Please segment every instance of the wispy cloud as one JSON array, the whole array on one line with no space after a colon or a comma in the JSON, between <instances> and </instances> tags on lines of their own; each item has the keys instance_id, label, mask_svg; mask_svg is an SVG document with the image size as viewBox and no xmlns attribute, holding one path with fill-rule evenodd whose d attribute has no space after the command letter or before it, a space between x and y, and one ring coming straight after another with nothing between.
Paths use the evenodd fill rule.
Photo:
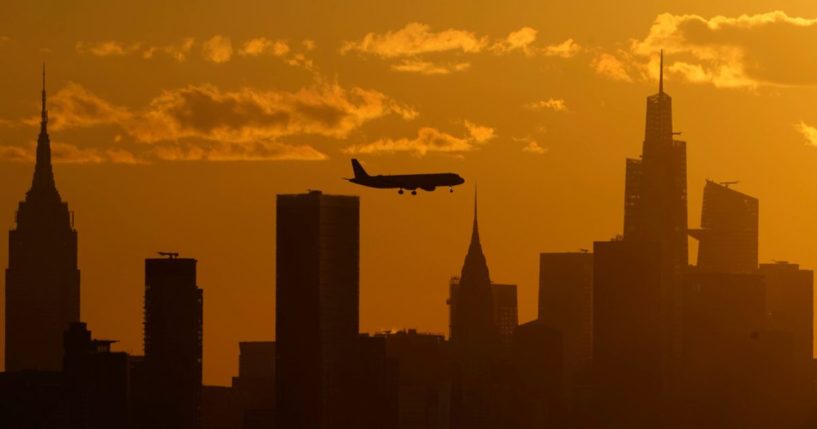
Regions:
<instances>
[{"instance_id":1,"label":"wispy cloud","mask_svg":"<svg viewBox=\"0 0 817 429\"><path fill-rule=\"evenodd\" d=\"M281 57L289 53L291 49L286 41L282 40L273 40L263 37L258 37L245 41L238 53L243 56L252 56L269 55Z\"/></svg>"},{"instance_id":2,"label":"wispy cloud","mask_svg":"<svg viewBox=\"0 0 817 429\"><path fill-rule=\"evenodd\" d=\"M532 110L548 110L556 112L566 112L568 109L566 103L564 99L549 98L546 100L540 100L525 104L525 107Z\"/></svg>"},{"instance_id":3,"label":"wispy cloud","mask_svg":"<svg viewBox=\"0 0 817 429\"><path fill-rule=\"evenodd\" d=\"M531 137L527 137L523 138L513 138L514 141L520 142L526 144L520 149L524 152L535 155L543 155L547 153L548 149L544 147L536 140Z\"/></svg>"},{"instance_id":4,"label":"wispy cloud","mask_svg":"<svg viewBox=\"0 0 817 429\"><path fill-rule=\"evenodd\" d=\"M802 121L794 127L802 134L806 141L809 146L817 147L817 128L809 125Z\"/></svg>"},{"instance_id":5,"label":"wispy cloud","mask_svg":"<svg viewBox=\"0 0 817 429\"><path fill-rule=\"evenodd\" d=\"M438 75L449 74L453 72L466 70L470 67L470 63L466 62L450 63L436 63L429 61L414 59L407 59L392 65L391 69L396 71L414 73L429 75Z\"/></svg>"},{"instance_id":6,"label":"wispy cloud","mask_svg":"<svg viewBox=\"0 0 817 429\"><path fill-rule=\"evenodd\" d=\"M434 32L428 24L413 22L398 30L381 33L369 33L357 41L347 41L341 44L340 54L356 53L378 57L393 62L390 66L393 70L404 72L413 72L423 74L446 74L467 69L471 64L460 59L439 59L440 55L447 54L456 58L485 52L499 55L520 52L528 56L544 55L568 58L580 51L581 47L571 39L558 44L540 47L534 45L537 39L537 30L530 27L523 27L510 33L504 38L495 38L477 34L471 31L452 28Z\"/></svg>"},{"instance_id":7,"label":"wispy cloud","mask_svg":"<svg viewBox=\"0 0 817 429\"><path fill-rule=\"evenodd\" d=\"M420 157L432 153L461 154L475 150L495 137L495 129L465 121L466 135L458 137L431 127L423 127L419 129L416 137L395 139L389 138L380 139L370 143L349 146L343 149L344 153L355 154L384 154L405 152Z\"/></svg>"},{"instance_id":8,"label":"wispy cloud","mask_svg":"<svg viewBox=\"0 0 817 429\"><path fill-rule=\"evenodd\" d=\"M278 161L282 160L319 161L328 159L327 155L308 145L296 145L273 142L259 141L250 143L208 142L202 144L182 143L158 146L150 152L150 156L162 161Z\"/></svg>"},{"instance_id":9,"label":"wispy cloud","mask_svg":"<svg viewBox=\"0 0 817 429\"><path fill-rule=\"evenodd\" d=\"M115 146L85 148L64 144L54 144L55 161L81 163L115 162L120 163L148 162L152 160L197 160L220 161L263 160L323 160L328 156L311 145L293 144L280 140L292 137L315 136L343 140L366 123L388 116L410 120L417 116L416 111L377 91L358 88L345 88L336 83L319 82L294 92L248 88L227 91L212 85L193 85L164 91L142 108L137 109L121 107L102 98L77 83L70 83L53 94L49 107L52 131L99 126L114 126L124 131L134 152L126 151L121 134L114 139ZM1 160L29 160L32 153L16 147L2 146ZM25 124L34 125L40 119L32 117L24 120ZM474 132L483 137L487 131L476 128Z\"/></svg>"},{"instance_id":10,"label":"wispy cloud","mask_svg":"<svg viewBox=\"0 0 817 429\"><path fill-rule=\"evenodd\" d=\"M112 40L92 42L80 41L75 44L75 49L77 53L84 55L91 55L99 57L111 57L135 55L147 59L153 58L158 54L166 55L175 60L181 62L186 60L195 42L194 38L184 38L179 43L160 46L151 46L143 42L135 42L129 43Z\"/></svg>"},{"instance_id":11,"label":"wispy cloud","mask_svg":"<svg viewBox=\"0 0 817 429\"><path fill-rule=\"evenodd\" d=\"M340 139L367 122L392 114L408 119L415 117L417 113L377 91L358 88L346 89L336 84L324 83L294 92L278 91L266 91L247 88L235 91L224 91L212 85L200 85L165 91L153 100L129 129L138 140L144 142L155 142L191 138L230 142L249 142L261 140L269 140L298 135L317 135Z\"/></svg>"},{"instance_id":12,"label":"wispy cloud","mask_svg":"<svg viewBox=\"0 0 817 429\"><path fill-rule=\"evenodd\" d=\"M658 79L658 51L663 48L666 53L666 73L672 77L695 83L709 84L718 88L736 88L753 89L763 86L817 86L817 58L801 53L813 50L812 41L817 39L817 19L790 16L781 10L750 15L705 17L691 14L679 15L668 13L658 15L644 38L631 40L627 48L598 55L593 65L596 71L606 76L625 81Z\"/></svg>"},{"instance_id":13,"label":"wispy cloud","mask_svg":"<svg viewBox=\"0 0 817 429\"><path fill-rule=\"evenodd\" d=\"M72 144L60 142L51 142L52 161L57 164L96 164L103 163L136 164L146 162L133 153L122 148L98 148L82 147ZM27 146L0 145L0 162L23 162L30 163L35 161L36 144L32 143Z\"/></svg>"},{"instance_id":14,"label":"wispy cloud","mask_svg":"<svg viewBox=\"0 0 817 429\"><path fill-rule=\"evenodd\" d=\"M216 35L202 43L201 53L203 58L208 61L218 64L224 63L230 61L233 53L232 43L230 38L220 35Z\"/></svg>"}]
</instances>

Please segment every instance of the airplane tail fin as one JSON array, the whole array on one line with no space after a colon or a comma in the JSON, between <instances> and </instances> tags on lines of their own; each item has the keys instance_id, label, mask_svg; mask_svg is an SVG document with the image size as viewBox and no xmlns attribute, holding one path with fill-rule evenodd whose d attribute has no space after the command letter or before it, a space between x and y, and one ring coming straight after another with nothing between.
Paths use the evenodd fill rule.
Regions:
<instances>
[{"instance_id":1,"label":"airplane tail fin","mask_svg":"<svg viewBox=\"0 0 817 429\"><path fill-rule=\"evenodd\" d=\"M369 175L362 166L357 159L353 159L351 160L355 179L369 177Z\"/></svg>"}]
</instances>

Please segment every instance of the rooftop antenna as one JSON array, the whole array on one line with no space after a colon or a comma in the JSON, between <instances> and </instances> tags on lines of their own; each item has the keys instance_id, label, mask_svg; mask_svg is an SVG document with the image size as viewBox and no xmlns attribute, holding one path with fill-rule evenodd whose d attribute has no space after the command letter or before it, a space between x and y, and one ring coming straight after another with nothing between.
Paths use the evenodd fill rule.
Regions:
<instances>
[{"instance_id":1,"label":"rooftop antenna","mask_svg":"<svg viewBox=\"0 0 817 429\"><path fill-rule=\"evenodd\" d=\"M659 94L663 94L663 68L664 58L663 49L661 49L660 54L660 58L659 79Z\"/></svg>"}]
</instances>

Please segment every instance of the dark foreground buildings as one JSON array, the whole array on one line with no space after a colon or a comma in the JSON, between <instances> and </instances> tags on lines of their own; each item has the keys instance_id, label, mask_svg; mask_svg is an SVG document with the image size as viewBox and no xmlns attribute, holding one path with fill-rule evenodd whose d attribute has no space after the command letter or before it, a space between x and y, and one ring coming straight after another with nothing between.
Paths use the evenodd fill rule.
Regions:
<instances>
[{"instance_id":1,"label":"dark foreground buildings","mask_svg":"<svg viewBox=\"0 0 817 429\"><path fill-rule=\"evenodd\" d=\"M320 429L353 427L352 378L358 335L359 259L359 201L357 197L326 195L317 190L306 194L279 195L277 199L276 248L276 370L277 427L283 429L311 428Z\"/></svg>"},{"instance_id":2,"label":"dark foreground buildings","mask_svg":"<svg viewBox=\"0 0 817 429\"><path fill-rule=\"evenodd\" d=\"M196 259L180 258L171 253L165 258L146 259L145 264L145 281L144 360L142 372L145 391L135 392L140 428L196 429L201 427L203 311L203 292L197 285L196 274Z\"/></svg>"},{"instance_id":3,"label":"dark foreground buildings","mask_svg":"<svg viewBox=\"0 0 817 429\"><path fill-rule=\"evenodd\" d=\"M40 132L37 142L35 170L31 187L27 193L24 201L20 202L16 218L17 227L9 232L9 262L5 278L5 371L34 370L60 371L62 364L62 335L71 322L80 321L80 275L77 265L77 233L73 226L72 215L56 188L51 162L51 146L47 128L48 122L45 88L43 86Z\"/></svg>"}]
</instances>

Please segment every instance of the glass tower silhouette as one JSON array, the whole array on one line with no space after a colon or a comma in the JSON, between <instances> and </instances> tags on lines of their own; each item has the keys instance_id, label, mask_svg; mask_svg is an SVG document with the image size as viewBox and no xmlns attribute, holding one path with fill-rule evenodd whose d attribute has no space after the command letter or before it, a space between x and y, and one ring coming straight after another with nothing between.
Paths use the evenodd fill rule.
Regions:
<instances>
[{"instance_id":1,"label":"glass tower silhouette","mask_svg":"<svg viewBox=\"0 0 817 429\"><path fill-rule=\"evenodd\" d=\"M187 258L178 258L176 254L168 254L169 258L145 259L144 340L145 361L151 397L147 398L145 427L156 428L192 429L201 428L202 362L203 328L203 290L197 287L196 274L197 259Z\"/></svg>"},{"instance_id":2,"label":"glass tower silhouette","mask_svg":"<svg viewBox=\"0 0 817 429\"><path fill-rule=\"evenodd\" d=\"M276 245L276 410L277 428L334 428L357 427L354 422L354 388L351 377L354 368L359 329L359 199L355 196L326 195L316 190L305 194L277 195Z\"/></svg>"},{"instance_id":3,"label":"glass tower silhouette","mask_svg":"<svg viewBox=\"0 0 817 429\"><path fill-rule=\"evenodd\" d=\"M25 200L20 202L16 217L16 228L9 232L9 263L6 272L5 308L6 312L5 335L5 371L34 370L60 370L62 366L63 334L71 322L80 321L80 273L77 267L77 235L67 203L63 202L56 187L52 168L50 141L47 128L48 114L46 105L45 72L43 67L42 110L40 132L37 143L35 168L31 188L26 194Z\"/></svg>"}]
</instances>

